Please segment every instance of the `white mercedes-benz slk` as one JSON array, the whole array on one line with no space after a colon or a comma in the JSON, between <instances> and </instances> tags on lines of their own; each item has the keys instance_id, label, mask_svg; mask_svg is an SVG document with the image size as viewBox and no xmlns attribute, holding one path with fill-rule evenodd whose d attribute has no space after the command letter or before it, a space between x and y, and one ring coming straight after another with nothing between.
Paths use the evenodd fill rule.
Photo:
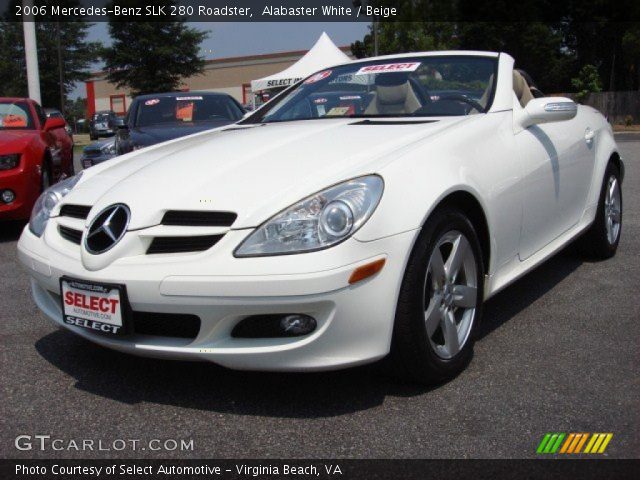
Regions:
<instances>
[{"instance_id":1,"label":"white mercedes-benz slk","mask_svg":"<svg viewBox=\"0 0 640 480\"><path fill-rule=\"evenodd\" d=\"M485 300L574 240L588 255L606 258L615 254L621 233L623 165L609 125L598 111L560 97L544 97L526 73L514 69L514 60L504 53L453 51L396 55L356 61L321 71L298 83L237 124L142 149L104 163L44 191L18 244L19 256L31 275L33 296L40 309L57 324L100 345L133 354L165 358L206 360L237 369L306 371L347 367L390 357L398 375L418 381L442 381L462 370L471 355ZM179 106L198 116L197 104Z\"/></svg>"}]
</instances>

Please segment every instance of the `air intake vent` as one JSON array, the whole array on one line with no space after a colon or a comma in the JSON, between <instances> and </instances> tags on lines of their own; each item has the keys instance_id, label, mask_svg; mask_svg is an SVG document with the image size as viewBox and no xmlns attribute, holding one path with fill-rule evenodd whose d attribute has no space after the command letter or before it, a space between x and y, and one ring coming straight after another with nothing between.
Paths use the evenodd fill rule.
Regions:
<instances>
[{"instance_id":1,"label":"air intake vent","mask_svg":"<svg viewBox=\"0 0 640 480\"><path fill-rule=\"evenodd\" d=\"M169 337L195 339L199 332L201 322L199 316L188 314L156 313L133 311L133 329L136 334Z\"/></svg>"},{"instance_id":2,"label":"air intake vent","mask_svg":"<svg viewBox=\"0 0 640 480\"><path fill-rule=\"evenodd\" d=\"M420 124L433 123L438 121L436 120L374 120L367 119L355 122L348 125L399 125Z\"/></svg>"},{"instance_id":3,"label":"air intake vent","mask_svg":"<svg viewBox=\"0 0 640 480\"><path fill-rule=\"evenodd\" d=\"M186 226L202 226L225 227L230 227L237 218L237 214L231 212L209 211L177 211L176 210L166 212L161 222L163 225Z\"/></svg>"},{"instance_id":4,"label":"air intake vent","mask_svg":"<svg viewBox=\"0 0 640 480\"><path fill-rule=\"evenodd\" d=\"M91 206L78 205L70 204L66 204L61 207L60 216L64 216L76 218L81 219L86 219L91 209Z\"/></svg>"},{"instance_id":5,"label":"air intake vent","mask_svg":"<svg viewBox=\"0 0 640 480\"><path fill-rule=\"evenodd\" d=\"M223 235L210 235L206 236L171 237L155 237L147 250L147 254L181 253L203 251L212 247L221 239Z\"/></svg>"},{"instance_id":6,"label":"air intake vent","mask_svg":"<svg viewBox=\"0 0 640 480\"><path fill-rule=\"evenodd\" d=\"M59 225L58 229L61 236L65 239L69 241L78 245L81 243L82 231Z\"/></svg>"}]
</instances>

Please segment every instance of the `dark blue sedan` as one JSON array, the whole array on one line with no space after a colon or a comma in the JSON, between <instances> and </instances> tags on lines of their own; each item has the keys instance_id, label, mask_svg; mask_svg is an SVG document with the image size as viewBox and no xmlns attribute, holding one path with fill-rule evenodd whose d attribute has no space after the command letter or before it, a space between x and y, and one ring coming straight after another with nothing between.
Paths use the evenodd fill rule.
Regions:
<instances>
[{"instance_id":1,"label":"dark blue sedan","mask_svg":"<svg viewBox=\"0 0 640 480\"><path fill-rule=\"evenodd\" d=\"M125 119L124 124L119 126L117 134L115 147L118 155L176 138L237 122L244 116L245 112L241 104L228 94L213 92L171 92L138 96L133 101Z\"/></svg>"}]
</instances>

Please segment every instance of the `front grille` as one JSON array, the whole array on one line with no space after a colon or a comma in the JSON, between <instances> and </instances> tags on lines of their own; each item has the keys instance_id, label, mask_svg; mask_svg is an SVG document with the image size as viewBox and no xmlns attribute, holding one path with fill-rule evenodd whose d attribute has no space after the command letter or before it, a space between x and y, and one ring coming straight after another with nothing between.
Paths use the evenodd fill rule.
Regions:
<instances>
[{"instance_id":1,"label":"front grille","mask_svg":"<svg viewBox=\"0 0 640 480\"><path fill-rule=\"evenodd\" d=\"M83 231L74 229L59 225L58 227L60 235L67 240L71 242L80 245Z\"/></svg>"},{"instance_id":2,"label":"front grille","mask_svg":"<svg viewBox=\"0 0 640 480\"><path fill-rule=\"evenodd\" d=\"M97 157L101 155L101 151L99 150L86 150L85 148L84 152L83 152L85 157L90 158Z\"/></svg>"},{"instance_id":3,"label":"front grille","mask_svg":"<svg viewBox=\"0 0 640 480\"><path fill-rule=\"evenodd\" d=\"M145 253L150 254L173 253L203 251L212 247L221 239L223 235L210 235L206 236L200 236L160 237L155 237Z\"/></svg>"},{"instance_id":4,"label":"front grille","mask_svg":"<svg viewBox=\"0 0 640 480\"><path fill-rule=\"evenodd\" d=\"M230 227L237 218L237 214L232 212L216 211L175 211L167 211L164 216L161 223L164 225L185 226L203 226Z\"/></svg>"},{"instance_id":5,"label":"front grille","mask_svg":"<svg viewBox=\"0 0 640 480\"><path fill-rule=\"evenodd\" d=\"M168 337L172 337L194 339L199 334L201 320L197 315L185 314L156 313L133 311L133 330L136 334Z\"/></svg>"},{"instance_id":6,"label":"front grille","mask_svg":"<svg viewBox=\"0 0 640 480\"><path fill-rule=\"evenodd\" d=\"M72 204L66 204L61 207L60 216L64 216L76 218L81 219L86 219L91 209L91 206L78 205Z\"/></svg>"}]
</instances>

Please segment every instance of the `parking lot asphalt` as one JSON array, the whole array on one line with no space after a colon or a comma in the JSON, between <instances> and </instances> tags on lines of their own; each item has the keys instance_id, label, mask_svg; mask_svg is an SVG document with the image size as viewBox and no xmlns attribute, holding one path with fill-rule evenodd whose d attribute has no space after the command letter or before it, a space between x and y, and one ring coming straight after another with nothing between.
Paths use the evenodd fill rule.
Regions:
<instances>
[{"instance_id":1,"label":"parking lot asphalt","mask_svg":"<svg viewBox=\"0 0 640 480\"><path fill-rule=\"evenodd\" d=\"M144 359L109 351L54 327L37 309L30 297L27 277L17 261L16 242L21 227L0 223L0 415L1 421L0 458L154 458L255 457L284 458L477 458L534 457L536 448L545 432L613 432L613 437L604 456L611 458L638 458L640 453L640 297L640 135L617 135L626 164L623 235L617 257L605 262L584 261L569 247L489 301L474 358L467 371L443 386L428 388L397 384L381 375L375 365L333 373L289 374L234 372L210 364ZM193 451L107 450L18 451L13 444L18 435L41 435L68 440L94 439L110 449L115 439L164 440L193 439Z\"/></svg>"}]
</instances>

